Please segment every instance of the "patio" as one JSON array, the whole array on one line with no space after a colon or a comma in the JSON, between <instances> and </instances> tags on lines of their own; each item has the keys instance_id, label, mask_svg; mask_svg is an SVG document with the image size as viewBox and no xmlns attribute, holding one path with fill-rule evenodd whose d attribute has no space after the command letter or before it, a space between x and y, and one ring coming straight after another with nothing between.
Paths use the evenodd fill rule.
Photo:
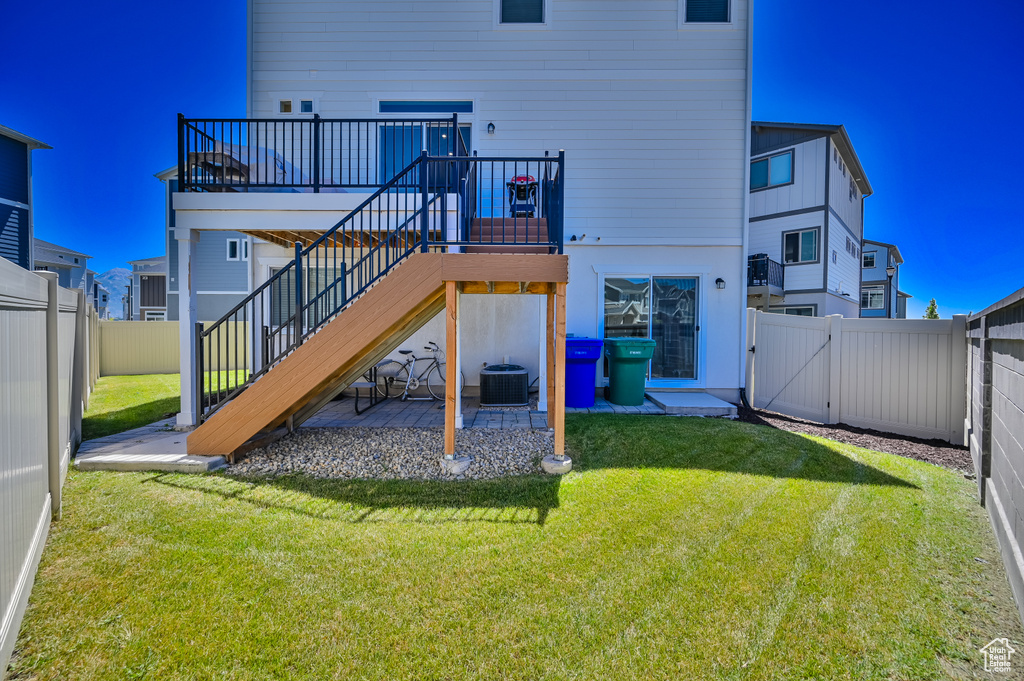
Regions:
<instances>
[{"instance_id":1,"label":"patio","mask_svg":"<svg viewBox=\"0 0 1024 681\"><path fill-rule=\"evenodd\" d=\"M402 401L398 399L388 399L360 414L356 414L353 407L353 397L347 396L342 399L331 402L303 424L301 428L371 427L384 428L397 428L414 427L423 428L444 426L444 403L439 401ZM536 411L536 397L532 398L531 408L520 407L506 408L480 408L479 396L465 396L462 401L463 428L513 429L524 428L547 430L547 412ZM642 406L626 406L614 405L599 397L591 409L579 409L567 408L565 413L607 413L664 415L666 411L647 398ZM361 400L361 406L365 406L365 396Z\"/></svg>"}]
</instances>

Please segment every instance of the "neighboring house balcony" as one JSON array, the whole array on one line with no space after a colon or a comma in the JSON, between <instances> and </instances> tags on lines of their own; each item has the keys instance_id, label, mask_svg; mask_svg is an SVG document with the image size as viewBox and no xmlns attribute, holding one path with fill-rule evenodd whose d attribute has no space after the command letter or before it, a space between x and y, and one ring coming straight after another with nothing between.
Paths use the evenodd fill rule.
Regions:
<instances>
[{"instance_id":1,"label":"neighboring house balcony","mask_svg":"<svg viewBox=\"0 0 1024 681\"><path fill-rule=\"evenodd\" d=\"M748 256L747 283L748 306L767 310L770 305L780 303L784 297L784 265L769 258L767 254L762 253Z\"/></svg>"}]
</instances>

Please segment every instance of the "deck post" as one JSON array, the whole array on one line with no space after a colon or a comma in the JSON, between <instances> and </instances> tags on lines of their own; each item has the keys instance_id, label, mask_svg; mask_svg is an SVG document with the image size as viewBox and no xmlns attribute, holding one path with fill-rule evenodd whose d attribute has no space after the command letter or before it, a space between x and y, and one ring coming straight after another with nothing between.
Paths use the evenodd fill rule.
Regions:
<instances>
[{"instance_id":1,"label":"deck post","mask_svg":"<svg viewBox=\"0 0 1024 681\"><path fill-rule=\"evenodd\" d=\"M548 428L554 428L555 424L554 406L555 402L555 293L549 288L546 298L546 331L545 335L546 351L546 384L547 422Z\"/></svg>"},{"instance_id":2,"label":"deck post","mask_svg":"<svg viewBox=\"0 0 1024 681\"><path fill-rule=\"evenodd\" d=\"M554 366L554 393L553 404L549 405L549 414L554 413L554 453L542 459L542 469L549 474L564 474L572 469L572 460L565 455L565 439L564 435L565 413L565 368L566 328L566 282L556 282L555 303Z\"/></svg>"},{"instance_id":3,"label":"deck post","mask_svg":"<svg viewBox=\"0 0 1024 681\"><path fill-rule=\"evenodd\" d=\"M457 281L445 281L446 309L445 420L444 455L441 468L450 475L458 476L463 474L471 463L470 457L455 457L455 446L456 419L460 396L458 382L459 370L458 339L458 321L459 313Z\"/></svg>"},{"instance_id":4,"label":"deck post","mask_svg":"<svg viewBox=\"0 0 1024 681\"><path fill-rule=\"evenodd\" d=\"M200 238L198 231L176 228L174 234L178 250L178 274L180 393L181 398L180 411L177 417L176 426L183 429L190 429L198 424L198 410L202 409L202 405L197 402L196 349L195 324L198 320L196 284L192 277L193 267L197 257L197 246Z\"/></svg>"}]
</instances>

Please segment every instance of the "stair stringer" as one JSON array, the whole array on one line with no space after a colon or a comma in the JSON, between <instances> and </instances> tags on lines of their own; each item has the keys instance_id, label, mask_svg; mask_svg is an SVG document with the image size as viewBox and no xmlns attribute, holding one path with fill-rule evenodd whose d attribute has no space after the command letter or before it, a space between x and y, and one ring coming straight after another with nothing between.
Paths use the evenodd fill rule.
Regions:
<instances>
[{"instance_id":1,"label":"stair stringer","mask_svg":"<svg viewBox=\"0 0 1024 681\"><path fill-rule=\"evenodd\" d=\"M394 268L374 286L234 399L219 410L187 437L187 449L190 454L228 456L261 432L274 428L330 392L342 390L444 308L445 287L442 278L442 255L438 253L414 253Z\"/></svg>"}]
</instances>

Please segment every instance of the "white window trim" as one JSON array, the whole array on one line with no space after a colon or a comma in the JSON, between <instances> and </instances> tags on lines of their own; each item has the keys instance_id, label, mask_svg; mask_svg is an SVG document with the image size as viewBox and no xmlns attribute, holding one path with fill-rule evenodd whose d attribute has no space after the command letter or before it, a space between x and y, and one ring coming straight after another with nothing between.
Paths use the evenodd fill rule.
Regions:
<instances>
[{"instance_id":1,"label":"white window trim","mask_svg":"<svg viewBox=\"0 0 1024 681\"><path fill-rule=\"evenodd\" d=\"M504 31L541 30L549 30L551 27L551 0L543 0L543 13L544 21L541 23L501 23L501 8L502 0L494 0L493 26L493 30Z\"/></svg>"},{"instance_id":2,"label":"white window trim","mask_svg":"<svg viewBox=\"0 0 1024 681\"><path fill-rule=\"evenodd\" d=\"M862 288L861 307L866 310L886 310L885 299L885 285L883 284L877 285L865 286ZM871 297L870 292L877 292L881 297L881 304L877 307L871 305ZM868 299L868 305L864 305L864 293L869 292Z\"/></svg>"},{"instance_id":3,"label":"white window trim","mask_svg":"<svg viewBox=\"0 0 1024 681\"><path fill-rule=\"evenodd\" d=\"M242 262L243 261L249 262L249 239L245 238L240 240L240 244L241 252L240 254Z\"/></svg>"},{"instance_id":4,"label":"white window trim","mask_svg":"<svg viewBox=\"0 0 1024 681\"><path fill-rule=\"evenodd\" d=\"M143 321L166 321L166 310L145 310L144 313Z\"/></svg>"},{"instance_id":5,"label":"white window trim","mask_svg":"<svg viewBox=\"0 0 1024 681\"><path fill-rule=\"evenodd\" d=\"M730 29L735 27L735 18L737 13L736 0L729 0L728 4L729 12L729 21L725 22L686 22L685 18L686 0L678 0L678 28L689 30L717 30Z\"/></svg>"},{"instance_id":6,"label":"white window trim","mask_svg":"<svg viewBox=\"0 0 1024 681\"><path fill-rule=\"evenodd\" d=\"M706 384L707 342L708 287L715 289L710 267L689 268L686 272L668 268L651 268L647 272L623 271L615 265L596 265L592 268L598 275L597 298L597 310L598 338L605 338L604 303L605 278L678 277L694 277L698 279L698 337L695 379L647 379L645 385L649 387L668 388L704 388ZM602 376L602 385L608 386L608 376ZM602 371L603 363L599 362L597 370Z\"/></svg>"},{"instance_id":7,"label":"white window trim","mask_svg":"<svg viewBox=\"0 0 1024 681\"><path fill-rule=\"evenodd\" d=\"M877 265L877 258L875 252L863 253L862 251L862 269L874 269ZM871 256L872 264L870 265L865 264L864 260L867 256Z\"/></svg>"},{"instance_id":8,"label":"white window trim","mask_svg":"<svg viewBox=\"0 0 1024 681\"><path fill-rule=\"evenodd\" d=\"M233 239L226 239L225 243L226 251L225 253L227 261L239 261L241 252L240 239L235 238ZM235 244L235 256L232 258L231 251L231 245Z\"/></svg>"}]
</instances>

